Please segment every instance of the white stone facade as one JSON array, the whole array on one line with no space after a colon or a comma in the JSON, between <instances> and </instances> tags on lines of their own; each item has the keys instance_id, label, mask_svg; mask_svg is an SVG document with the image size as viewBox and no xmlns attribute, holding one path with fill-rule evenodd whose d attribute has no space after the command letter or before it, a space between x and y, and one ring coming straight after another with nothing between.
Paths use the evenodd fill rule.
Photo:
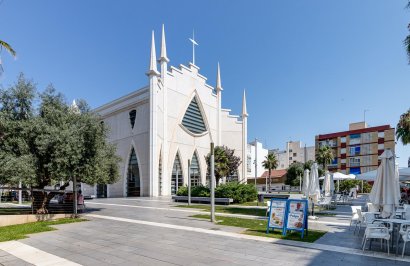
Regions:
<instances>
[{"instance_id":1,"label":"white stone facade","mask_svg":"<svg viewBox=\"0 0 410 266\"><path fill-rule=\"evenodd\" d=\"M217 70L217 82L215 88L206 83L207 78L199 74L199 67L191 63L187 66L168 67L164 28L162 28L161 53L159 61L160 71L157 71L157 64L155 48L154 32L152 38L150 65L147 75L148 79L148 85L138 90L106 104L94 110L101 116L103 122L110 129L108 141L116 145L118 154L122 160L119 165L121 179L117 183L107 186L107 197L114 197L129 196L129 179L129 165L132 149L134 149L139 171L139 191L136 196L148 196L171 195L171 191L176 192L170 187L182 185L177 180L182 176L184 185L188 184L188 160L192 160L194 153L198 159L200 183L205 185L207 168L205 157L210 151L210 143L214 142L215 146L224 145L235 150L235 154L243 160L246 156L246 126L247 122L246 103L243 102L244 109L241 116L230 115L230 110L221 108L222 92L219 64ZM183 125L182 121L194 98L202 116L205 129L203 133L196 133ZM246 181L246 168L242 164L238 170L238 180ZM178 153L181 169L174 168L174 162ZM131 126L131 113L135 109L135 125ZM177 171L175 181L170 176Z\"/></svg>"},{"instance_id":2,"label":"white stone facade","mask_svg":"<svg viewBox=\"0 0 410 266\"><path fill-rule=\"evenodd\" d=\"M257 177L259 177L267 170L262 166L262 162L265 161L266 157L268 154L268 149L263 148L263 146L261 142L255 141L248 144L247 153L247 177L250 178L255 178L255 156L256 154L257 164Z\"/></svg>"}]
</instances>

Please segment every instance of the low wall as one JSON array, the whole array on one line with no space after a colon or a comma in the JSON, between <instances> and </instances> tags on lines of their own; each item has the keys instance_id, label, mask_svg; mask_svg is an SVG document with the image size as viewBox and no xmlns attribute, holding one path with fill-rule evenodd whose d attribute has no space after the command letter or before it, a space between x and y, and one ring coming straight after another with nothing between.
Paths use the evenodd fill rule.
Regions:
<instances>
[{"instance_id":1,"label":"low wall","mask_svg":"<svg viewBox=\"0 0 410 266\"><path fill-rule=\"evenodd\" d=\"M0 215L0 227L3 226L13 225L17 224L21 224L40 221L45 221L54 220L62 218L67 218L72 217L72 214L29 214L25 215Z\"/></svg>"}]
</instances>

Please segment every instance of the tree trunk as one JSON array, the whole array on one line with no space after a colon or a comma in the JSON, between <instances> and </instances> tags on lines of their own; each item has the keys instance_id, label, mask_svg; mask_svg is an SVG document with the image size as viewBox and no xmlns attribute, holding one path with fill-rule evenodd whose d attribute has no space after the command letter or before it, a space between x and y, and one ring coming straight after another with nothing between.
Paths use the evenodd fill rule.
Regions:
<instances>
[{"instance_id":1,"label":"tree trunk","mask_svg":"<svg viewBox=\"0 0 410 266\"><path fill-rule=\"evenodd\" d=\"M60 193L54 192L49 192L33 190L31 195L33 208L37 215L38 214L48 214L49 212L49 205L52 198L53 198ZM60 191L64 191L67 186L69 185L69 181L59 188ZM36 189L41 189L39 188L33 188ZM42 189L45 187L41 188Z\"/></svg>"},{"instance_id":2,"label":"tree trunk","mask_svg":"<svg viewBox=\"0 0 410 266\"><path fill-rule=\"evenodd\" d=\"M270 193L271 189L271 170L269 167L269 188L268 190Z\"/></svg>"}]
</instances>

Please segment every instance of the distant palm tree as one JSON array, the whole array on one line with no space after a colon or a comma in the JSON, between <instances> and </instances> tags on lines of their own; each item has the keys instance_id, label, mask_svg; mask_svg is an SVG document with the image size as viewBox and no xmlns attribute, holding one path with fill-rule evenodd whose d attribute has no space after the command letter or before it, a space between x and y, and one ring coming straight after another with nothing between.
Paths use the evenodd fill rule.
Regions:
<instances>
[{"instance_id":1,"label":"distant palm tree","mask_svg":"<svg viewBox=\"0 0 410 266\"><path fill-rule=\"evenodd\" d=\"M397 139L401 139L401 140L404 146L410 143L410 109L405 113L403 113L400 117L400 119L397 125L396 134Z\"/></svg>"},{"instance_id":2,"label":"distant palm tree","mask_svg":"<svg viewBox=\"0 0 410 266\"><path fill-rule=\"evenodd\" d=\"M0 52L1 52L3 48L7 51L14 57L16 57L16 52L7 42L0 40ZM1 59L0 60L0 76L3 71Z\"/></svg>"},{"instance_id":3,"label":"distant palm tree","mask_svg":"<svg viewBox=\"0 0 410 266\"><path fill-rule=\"evenodd\" d=\"M324 147L320 147L316 155L316 161L320 164L322 165L324 170L327 170L327 165L331 163L334 159L333 149L328 146L322 146Z\"/></svg>"},{"instance_id":4,"label":"distant palm tree","mask_svg":"<svg viewBox=\"0 0 410 266\"><path fill-rule=\"evenodd\" d=\"M271 188L271 171L272 169L276 169L278 166L278 160L275 154L267 154L269 155L265 156L265 160L262 162L262 166L266 169L268 170L269 179L269 183L268 190L269 192Z\"/></svg>"}]
</instances>

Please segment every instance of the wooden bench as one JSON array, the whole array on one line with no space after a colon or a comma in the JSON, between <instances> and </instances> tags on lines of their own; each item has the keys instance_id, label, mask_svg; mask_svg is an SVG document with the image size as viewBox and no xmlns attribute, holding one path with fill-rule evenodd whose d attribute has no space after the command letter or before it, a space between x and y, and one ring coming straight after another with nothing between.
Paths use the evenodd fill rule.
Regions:
<instances>
[{"instance_id":1,"label":"wooden bench","mask_svg":"<svg viewBox=\"0 0 410 266\"><path fill-rule=\"evenodd\" d=\"M208 197L191 197L191 202L200 203L210 203L210 198ZM233 203L233 199L231 198L215 198L215 203L217 204L221 204L228 205L231 203ZM188 200L188 196L179 196L173 195L172 198L175 202L187 202Z\"/></svg>"}]
</instances>

